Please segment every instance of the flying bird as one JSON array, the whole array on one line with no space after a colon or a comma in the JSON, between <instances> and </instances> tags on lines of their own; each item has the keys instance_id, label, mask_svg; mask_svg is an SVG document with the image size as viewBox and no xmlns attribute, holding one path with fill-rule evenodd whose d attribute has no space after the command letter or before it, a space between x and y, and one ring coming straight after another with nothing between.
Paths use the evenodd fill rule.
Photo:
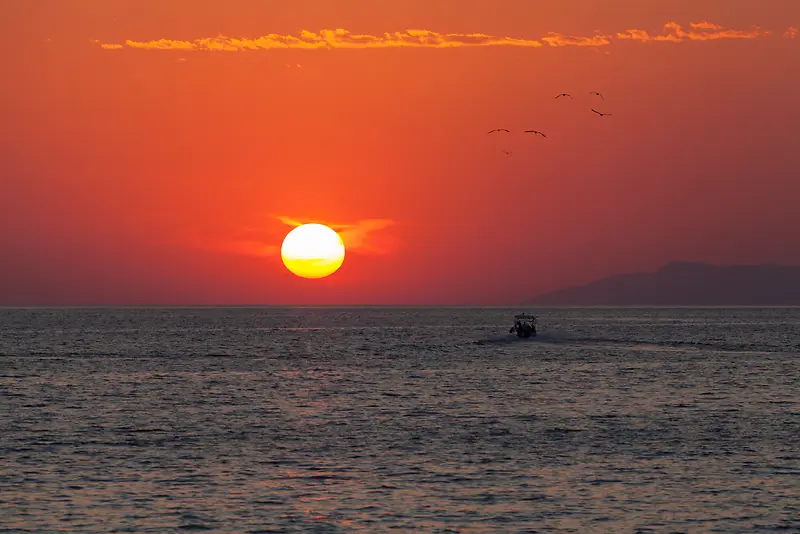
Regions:
<instances>
[{"instance_id":1,"label":"flying bird","mask_svg":"<svg viewBox=\"0 0 800 534\"><path fill-rule=\"evenodd\" d=\"M598 92L590 92L590 95L596 95L600 97L600 98L604 100L604 98L602 94Z\"/></svg>"},{"instance_id":2,"label":"flying bird","mask_svg":"<svg viewBox=\"0 0 800 534\"><path fill-rule=\"evenodd\" d=\"M603 113L596 110L592 108L591 107L591 111L592 111L597 114L601 116L610 116L613 114L609 113Z\"/></svg>"},{"instance_id":3,"label":"flying bird","mask_svg":"<svg viewBox=\"0 0 800 534\"><path fill-rule=\"evenodd\" d=\"M570 94L566 93L562 93L555 97L555 99L557 99L561 97L570 97L568 98L572 99L572 96Z\"/></svg>"},{"instance_id":4,"label":"flying bird","mask_svg":"<svg viewBox=\"0 0 800 534\"><path fill-rule=\"evenodd\" d=\"M523 133L531 133L539 135L545 138L547 137L545 134L539 131L535 130L527 130Z\"/></svg>"},{"instance_id":5,"label":"flying bird","mask_svg":"<svg viewBox=\"0 0 800 534\"><path fill-rule=\"evenodd\" d=\"M494 129L486 133L489 134L496 132L505 132L510 133L510 130L502 128L498 128L500 129Z\"/></svg>"},{"instance_id":6,"label":"flying bird","mask_svg":"<svg viewBox=\"0 0 800 534\"><path fill-rule=\"evenodd\" d=\"M503 149L504 154L508 156L512 154L512 152L504 150Z\"/></svg>"}]
</instances>

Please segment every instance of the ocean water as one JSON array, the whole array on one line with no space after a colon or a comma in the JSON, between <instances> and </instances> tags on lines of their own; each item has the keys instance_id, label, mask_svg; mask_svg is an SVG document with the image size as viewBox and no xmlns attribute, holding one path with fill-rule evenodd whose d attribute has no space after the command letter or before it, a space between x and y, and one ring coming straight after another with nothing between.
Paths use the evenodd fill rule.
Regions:
<instances>
[{"instance_id":1,"label":"ocean water","mask_svg":"<svg viewBox=\"0 0 800 534\"><path fill-rule=\"evenodd\" d=\"M800 309L611 309L209 308L205 309L54 309L0 310L0 532L388 532L800 532ZM540 337L524 340L508 335L514 312L531 311L540 315Z\"/></svg>"}]
</instances>

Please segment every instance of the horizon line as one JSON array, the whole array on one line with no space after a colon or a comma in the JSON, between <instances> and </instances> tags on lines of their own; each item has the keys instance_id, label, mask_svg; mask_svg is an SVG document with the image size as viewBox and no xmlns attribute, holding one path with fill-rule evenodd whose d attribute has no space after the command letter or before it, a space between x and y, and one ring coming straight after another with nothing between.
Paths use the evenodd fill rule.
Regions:
<instances>
[{"instance_id":1,"label":"horizon line","mask_svg":"<svg viewBox=\"0 0 800 534\"><path fill-rule=\"evenodd\" d=\"M0 305L0 311L15 310L104 310L146 309L150 310L161 309L183 310L196 309L296 309L301 308L352 309L376 308L393 309L397 308L418 309L518 309L525 308L548 309L708 309L786 309L800 308L800 304L792 305L716 305L712 304L700 305L661 305L657 304L617 305L541 305L519 304L489 305L475 304L262 304L175 304L171 305L115 304L99 304L97 305Z\"/></svg>"}]
</instances>

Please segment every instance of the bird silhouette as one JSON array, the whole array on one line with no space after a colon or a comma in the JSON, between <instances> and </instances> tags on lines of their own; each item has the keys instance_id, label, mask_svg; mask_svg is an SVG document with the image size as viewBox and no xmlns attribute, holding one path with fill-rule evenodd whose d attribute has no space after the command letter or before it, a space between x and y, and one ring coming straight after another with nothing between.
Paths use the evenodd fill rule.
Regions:
<instances>
[{"instance_id":1,"label":"bird silhouette","mask_svg":"<svg viewBox=\"0 0 800 534\"><path fill-rule=\"evenodd\" d=\"M555 99L557 99L565 96L570 98L571 100L572 98L572 96L570 94L566 93L562 93L555 97Z\"/></svg>"},{"instance_id":2,"label":"bird silhouette","mask_svg":"<svg viewBox=\"0 0 800 534\"><path fill-rule=\"evenodd\" d=\"M597 114L601 116L610 116L613 114L609 113L603 113L596 110L592 108L591 107L591 111L592 111Z\"/></svg>"},{"instance_id":3,"label":"bird silhouette","mask_svg":"<svg viewBox=\"0 0 800 534\"><path fill-rule=\"evenodd\" d=\"M512 154L512 152L504 150L503 149L503 153L508 156Z\"/></svg>"},{"instance_id":4,"label":"bird silhouette","mask_svg":"<svg viewBox=\"0 0 800 534\"><path fill-rule=\"evenodd\" d=\"M486 133L489 134L496 132L505 132L510 133L510 130L502 128L498 128L500 129L493 129Z\"/></svg>"},{"instance_id":5,"label":"bird silhouette","mask_svg":"<svg viewBox=\"0 0 800 534\"><path fill-rule=\"evenodd\" d=\"M547 137L544 133L536 130L527 130L523 133L531 133L539 135L545 138Z\"/></svg>"},{"instance_id":6,"label":"bird silhouette","mask_svg":"<svg viewBox=\"0 0 800 534\"><path fill-rule=\"evenodd\" d=\"M600 97L600 98L604 100L604 96L601 93L597 92L591 92L588 94L592 95L596 95Z\"/></svg>"}]
</instances>

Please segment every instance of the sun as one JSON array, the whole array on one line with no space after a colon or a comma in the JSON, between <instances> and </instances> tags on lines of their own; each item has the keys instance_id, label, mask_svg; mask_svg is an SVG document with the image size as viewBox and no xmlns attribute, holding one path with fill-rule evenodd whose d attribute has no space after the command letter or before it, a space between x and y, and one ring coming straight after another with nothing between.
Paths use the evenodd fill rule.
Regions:
<instances>
[{"instance_id":1,"label":"sun","mask_svg":"<svg viewBox=\"0 0 800 534\"><path fill-rule=\"evenodd\" d=\"M345 248L341 237L333 229L321 224L304 224L293 229L285 236L281 249L281 255L284 265L294 274L300 277L313 279L326 277L336 272L341 266L344 260Z\"/></svg>"}]
</instances>

